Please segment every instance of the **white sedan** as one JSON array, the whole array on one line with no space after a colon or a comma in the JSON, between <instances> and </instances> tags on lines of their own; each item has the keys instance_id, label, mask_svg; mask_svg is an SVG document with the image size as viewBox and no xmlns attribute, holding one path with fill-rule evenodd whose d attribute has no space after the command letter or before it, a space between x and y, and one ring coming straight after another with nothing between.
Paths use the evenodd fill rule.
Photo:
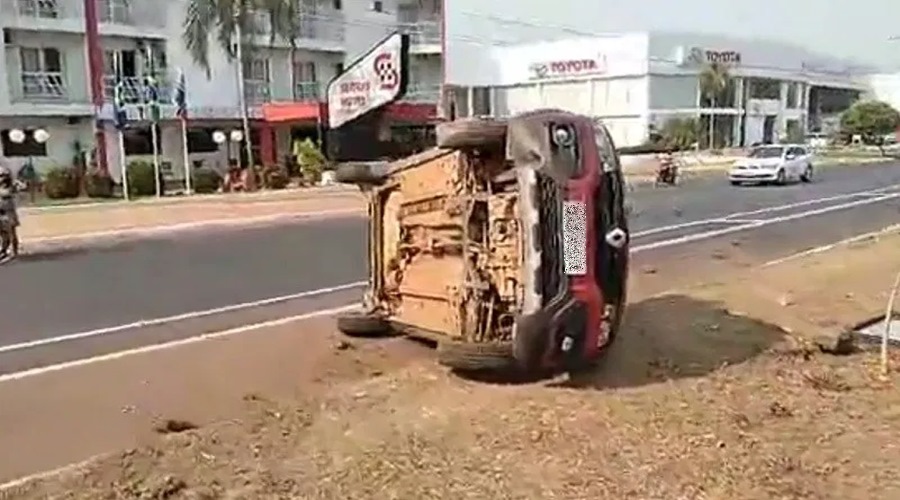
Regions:
<instances>
[{"instance_id":1,"label":"white sedan","mask_svg":"<svg viewBox=\"0 0 900 500\"><path fill-rule=\"evenodd\" d=\"M791 181L811 182L813 177L812 155L805 145L783 144L779 145L764 145L753 148L746 158L739 159L731 169L729 173L729 179L732 185L739 185L747 183L769 183L784 184Z\"/></svg>"}]
</instances>

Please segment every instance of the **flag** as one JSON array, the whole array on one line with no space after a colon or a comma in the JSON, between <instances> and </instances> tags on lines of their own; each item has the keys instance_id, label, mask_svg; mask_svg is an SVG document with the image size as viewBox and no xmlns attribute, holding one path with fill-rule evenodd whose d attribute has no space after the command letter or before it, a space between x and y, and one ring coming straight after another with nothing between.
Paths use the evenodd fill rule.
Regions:
<instances>
[{"instance_id":1,"label":"flag","mask_svg":"<svg viewBox=\"0 0 900 500\"><path fill-rule=\"evenodd\" d=\"M182 120L187 120L188 110L187 111L186 80L183 70L179 70L178 79L174 95L174 103L176 107L176 116Z\"/></svg>"},{"instance_id":2,"label":"flag","mask_svg":"<svg viewBox=\"0 0 900 500\"><path fill-rule=\"evenodd\" d=\"M114 78L115 80L113 92L113 117L116 128L120 130L124 129L127 125L127 115L125 107L125 84L122 75L120 53L115 51L114 56Z\"/></svg>"},{"instance_id":3,"label":"flag","mask_svg":"<svg viewBox=\"0 0 900 500\"><path fill-rule=\"evenodd\" d=\"M143 100L146 106L149 110L149 118L154 127L159 122L160 118L159 86L157 78L156 60L152 43L145 43L145 53L146 67L143 82Z\"/></svg>"}]
</instances>

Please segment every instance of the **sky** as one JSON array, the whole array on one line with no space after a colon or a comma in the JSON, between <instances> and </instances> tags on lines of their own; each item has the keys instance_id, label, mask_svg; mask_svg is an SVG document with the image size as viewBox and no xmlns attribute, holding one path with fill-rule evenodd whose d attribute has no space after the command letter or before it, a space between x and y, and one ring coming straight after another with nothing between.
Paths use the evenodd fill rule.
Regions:
<instances>
[{"instance_id":1,"label":"sky","mask_svg":"<svg viewBox=\"0 0 900 500\"><path fill-rule=\"evenodd\" d=\"M586 36L631 31L697 32L733 35L744 38L762 38L790 42L828 55L846 58L892 70L900 70L900 41L888 41L891 36L900 36L900 0L525 0L503 2L482 0L447 0L450 17L460 20L455 36L500 41L526 40L532 38Z\"/></svg>"}]
</instances>

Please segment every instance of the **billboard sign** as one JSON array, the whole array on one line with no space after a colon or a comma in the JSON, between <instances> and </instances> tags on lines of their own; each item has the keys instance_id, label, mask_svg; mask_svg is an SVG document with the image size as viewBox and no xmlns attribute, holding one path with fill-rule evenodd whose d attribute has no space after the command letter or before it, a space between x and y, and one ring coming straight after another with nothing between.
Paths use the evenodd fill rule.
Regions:
<instances>
[{"instance_id":1,"label":"billboard sign","mask_svg":"<svg viewBox=\"0 0 900 500\"><path fill-rule=\"evenodd\" d=\"M367 113L382 107L401 98L405 94L408 78L408 65L409 43L408 35L397 32L387 37L354 62L341 74L335 77L329 84L327 90L328 114L328 124L330 128L335 129Z\"/></svg>"}]
</instances>

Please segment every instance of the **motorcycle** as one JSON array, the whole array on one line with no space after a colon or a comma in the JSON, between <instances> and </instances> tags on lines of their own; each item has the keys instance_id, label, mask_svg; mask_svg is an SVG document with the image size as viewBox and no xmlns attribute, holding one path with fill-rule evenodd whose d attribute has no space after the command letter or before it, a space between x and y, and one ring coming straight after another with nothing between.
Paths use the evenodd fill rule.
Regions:
<instances>
[{"instance_id":1,"label":"motorcycle","mask_svg":"<svg viewBox=\"0 0 900 500\"><path fill-rule=\"evenodd\" d=\"M676 185L678 176L678 165L670 153L666 153L659 158L659 163L656 174L656 185L668 185L672 186Z\"/></svg>"}]
</instances>

